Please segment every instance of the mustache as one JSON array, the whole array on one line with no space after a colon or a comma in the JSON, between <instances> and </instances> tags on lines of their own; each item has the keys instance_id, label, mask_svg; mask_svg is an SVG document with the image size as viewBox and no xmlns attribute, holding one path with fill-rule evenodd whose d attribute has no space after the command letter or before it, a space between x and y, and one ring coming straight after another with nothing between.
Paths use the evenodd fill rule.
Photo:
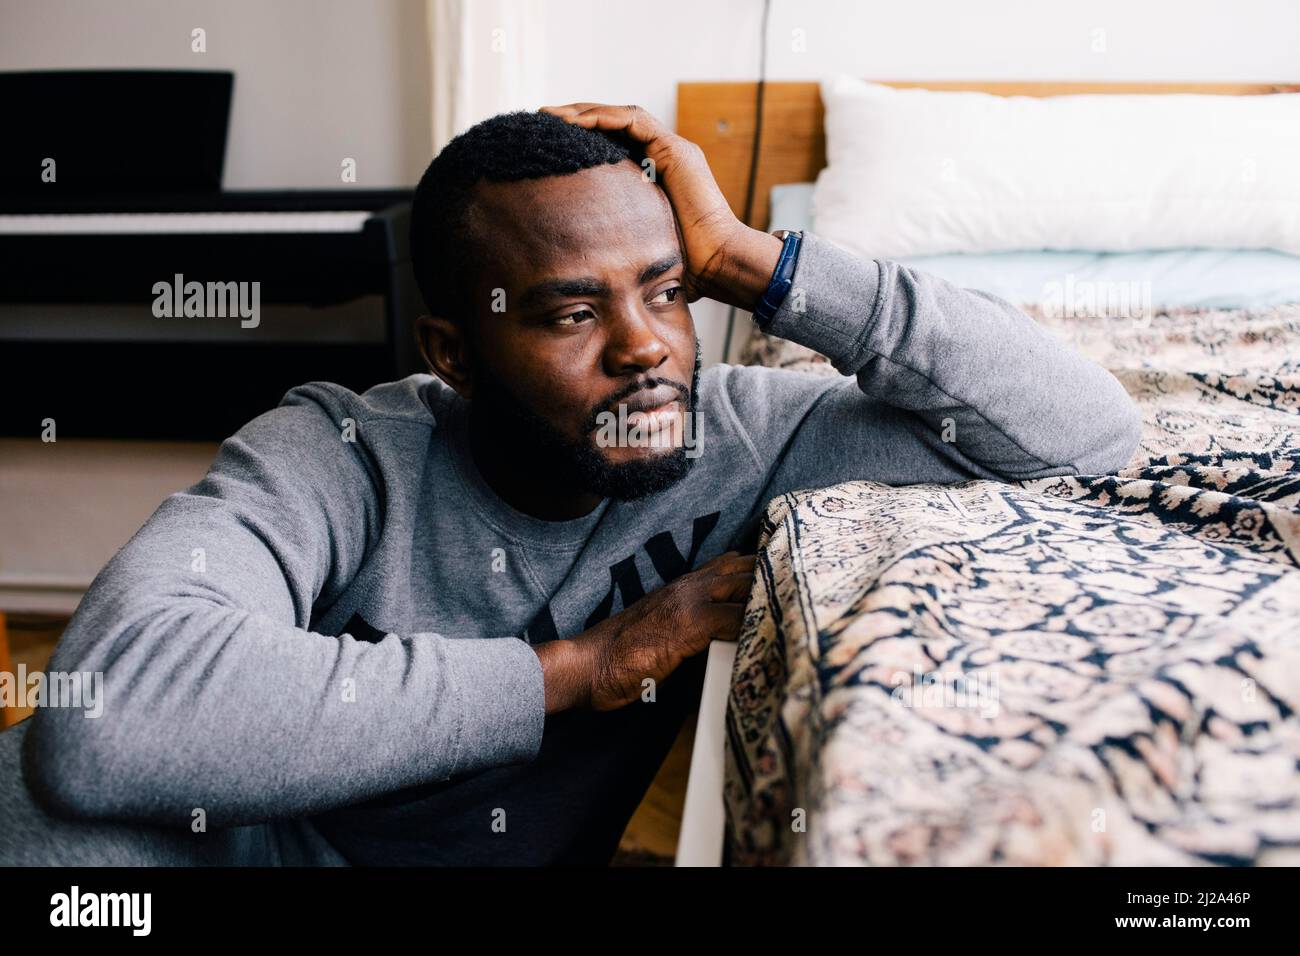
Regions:
<instances>
[{"instance_id":1,"label":"mustache","mask_svg":"<svg viewBox=\"0 0 1300 956\"><path fill-rule=\"evenodd\" d=\"M685 385L666 378L649 378L636 381L619 390L592 409L584 429L584 434L594 431L600 424L600 417L621 401L639 392L660 386L670 387L677 392L684 408L690 409L690 391Z\"/></svg>"}]
</instances>

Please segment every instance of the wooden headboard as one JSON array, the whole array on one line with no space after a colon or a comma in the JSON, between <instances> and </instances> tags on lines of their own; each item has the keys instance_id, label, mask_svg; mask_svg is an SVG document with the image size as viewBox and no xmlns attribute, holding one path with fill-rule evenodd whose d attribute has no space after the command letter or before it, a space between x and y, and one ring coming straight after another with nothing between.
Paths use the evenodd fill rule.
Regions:
<instances>
[{"instance_id":1,"label":"wooden headboard","mask_svg":"<svg viewBox=\"0 0 1300 956\"><path fill-rule=\"evenodd\" d=\"M743 216L755 127L757 82L691 82L678 84L677 131L703 148L716 179L737 216ZM813 182L826 163L820 84L816 82L767 82L764 87L763 130L750 226L767 228L770 189L779 183ZM1300 92L1300 85L1058 82L879 82L895 87L1041 97L1076 94L1114 94L1118 93L1252 95Z\"/></svg>"}]
</instances>

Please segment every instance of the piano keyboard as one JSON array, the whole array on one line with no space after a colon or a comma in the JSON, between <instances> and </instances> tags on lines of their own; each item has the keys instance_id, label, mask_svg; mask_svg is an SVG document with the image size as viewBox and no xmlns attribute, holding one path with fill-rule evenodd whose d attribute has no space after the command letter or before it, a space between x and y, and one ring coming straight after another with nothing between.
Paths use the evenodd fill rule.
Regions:
<instances>
[{"instance_id":1,"label":"piano keyboard","mask_svg":"<svg viewBox=\"0 0 1300 956\"><path fill-rule=\"evenodd\" d=\"M291 212L114 213L98 214L0 214L0 235L174 234L333 233L359 233L374 213L365 211L297 211Z\"/></svg>"}]
</instances>

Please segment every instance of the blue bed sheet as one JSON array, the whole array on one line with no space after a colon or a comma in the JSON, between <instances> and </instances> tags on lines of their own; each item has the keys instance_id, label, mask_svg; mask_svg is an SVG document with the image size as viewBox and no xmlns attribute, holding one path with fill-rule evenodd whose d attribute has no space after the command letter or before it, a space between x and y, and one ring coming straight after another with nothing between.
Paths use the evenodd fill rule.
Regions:
<instances>
[{"instance_id":1,"label":"blue bed sheet","mask_svg":"<svg viewBox=\"0 0 1300 956\"><path fill-rule=\"evenodd\" d=\"M900 257L897 261L939 276L962 287L979 289L1017 303L1037 303L1057 296L1070 299L1070 290L1084 284L1119 284L1148 283L1140 288L1154 305L1211 308L1254 308L1300 302L1300 256L1269 250L1185 249L1135 252L1037 251ZM812 229L812 182L774 186L771 195L771 229Z\"/></svg>"}]
</instances>

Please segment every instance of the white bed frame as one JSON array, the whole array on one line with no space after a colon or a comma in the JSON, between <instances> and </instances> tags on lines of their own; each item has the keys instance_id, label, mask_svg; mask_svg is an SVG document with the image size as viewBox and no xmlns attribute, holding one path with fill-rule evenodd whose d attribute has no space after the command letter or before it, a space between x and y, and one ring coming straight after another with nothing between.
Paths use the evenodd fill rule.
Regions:
<instances>
[{"instance_id":1,"label":"white bed frame","mask_svg":"<svg viewBox=\"0 0 1300 956\"><path fill-rule=\"evenodd\" d=\"M725 719L733 666L737 648L734 641L713 641L709 647L675 864L679 866L722 866L725 832L725 815L723 791L725 764Z\"/></svg>"}]
</instances>

